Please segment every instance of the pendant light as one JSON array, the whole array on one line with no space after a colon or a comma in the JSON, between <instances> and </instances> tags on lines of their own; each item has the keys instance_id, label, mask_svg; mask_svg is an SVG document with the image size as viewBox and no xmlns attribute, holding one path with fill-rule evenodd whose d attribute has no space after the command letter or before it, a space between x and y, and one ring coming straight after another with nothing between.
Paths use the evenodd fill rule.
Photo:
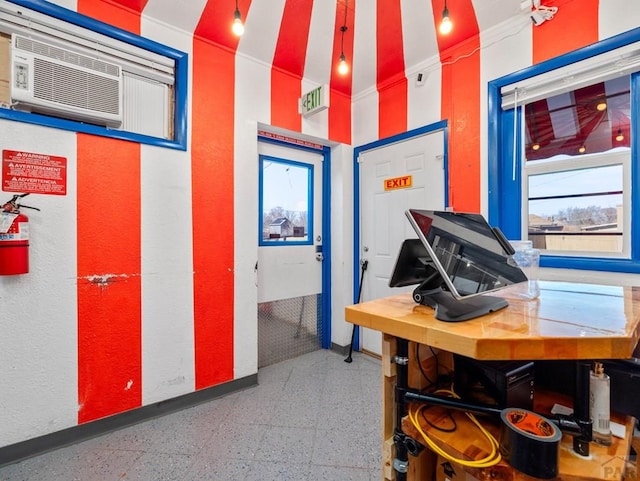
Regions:
<instances>
[{"instance_id":1,"label":"pendant light","mask_svg":"<svg viewBox=\"0 0 640 481\"><path fill-rule=\"evenodd\" d=\"M444 7L442 14L442 19L439 28L441 34L445 35L451 32L452 28L452 24L450 18L446 0L445 0Z\"/></svg>"},{"instance_id":2,"label":"pendant light","mask_svg":"<svg viewBox=\"0 0 640 481\"><path fill-rule=\"evenodd\" d=\"M347 10L348 0L345 0L344 20L343 24L340 29L341 33L341 53L339 58L338 73L341 75L346 75L349 71L349 66L346 60L344 53L344 35L348 28L346 24L347 22Z\"/></svg>"},{"instance_id":3,"label":"pendant light","mask_svg":"<svg viewBox=\"0 0 640 481\"><path fill-rule=\"evenodd\" d=\"M244 32L244 26L242 22L241 15L238 5L238 0L236 0L236 6L234 14L234 20L232 25L232 29L233 33L237 36L242 36Z\"/></svg>"}]
</instances>

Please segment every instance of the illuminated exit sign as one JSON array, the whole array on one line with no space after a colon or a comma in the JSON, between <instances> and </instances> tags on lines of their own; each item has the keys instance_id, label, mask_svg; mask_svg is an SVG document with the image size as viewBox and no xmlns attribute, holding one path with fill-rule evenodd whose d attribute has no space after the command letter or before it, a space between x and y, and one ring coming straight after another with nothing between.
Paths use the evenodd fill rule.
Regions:
<instances>
[{"instance_id":1,"label":"illuminated exit sign","mask_svg":"<svg viewBox=\"0 0 640 481\"><path fill-rule=\"evenodd\" d=\"M299 112L306 117L312 115L329 107L329 90L328 85L324 84L306 93L300 98L299 105Z\"/></svg>"},{"instance_id":2,"label":"illuminated exit sign","mask_svg":"<svg viewBox=\"0 0 640 481\"><path fill-rule=\"evenodd\" d=\"M412 186L412 176L408 175L410 176L405 176L387 179L384 180L384 191L397 189L408 188Z\"/></svg>"}]
</instances>

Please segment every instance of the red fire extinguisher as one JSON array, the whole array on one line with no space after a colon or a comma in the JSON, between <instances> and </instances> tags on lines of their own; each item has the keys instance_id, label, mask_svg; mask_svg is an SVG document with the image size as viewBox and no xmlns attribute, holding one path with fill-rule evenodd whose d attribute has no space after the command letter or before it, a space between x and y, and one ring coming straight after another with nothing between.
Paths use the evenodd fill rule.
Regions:
<instances>
[{"instance_id":1,"label":"red fire extinguisher","mask_svg":"<svg viewBox=\"0 0 640 481\"><path fill-rule=\"evenodd\" d=\"M29 194L27 193L14 195L11 200L2 205L0 212L0 275L12 275L25 274L29 272L29 234L28 217L20 212L20 207L40 210L37 208L19 204L19 200Z\"/></svg>"}]
</instances>

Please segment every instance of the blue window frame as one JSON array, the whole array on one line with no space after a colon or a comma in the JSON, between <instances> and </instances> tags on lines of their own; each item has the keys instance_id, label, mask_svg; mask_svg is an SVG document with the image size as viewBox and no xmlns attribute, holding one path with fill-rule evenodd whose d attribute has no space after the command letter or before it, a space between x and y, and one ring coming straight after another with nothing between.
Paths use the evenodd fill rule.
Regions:
<instances>
[{"instance_id":1,"label":"blue window frame","mask_svg":"<svg viewBox=\"0 0 640 481\"><path fill-rule=\"evenodd\" d=\"M314 190L314 170L313 165L264 155L259 155L259 246L265 246L274 245L278 246L287 245L312 245L314 236L313 227L314 212L313 208Z\"/></svg>"},{"instance_id":2,"label":"blue window frame","mask_svg":"<svg viewBox=\"0 0 640 481\"><path fill-rule=\"evenodd\" d=\"M4 108L0 108L0 118L52 127L60 129L122 139L140 143L181 150L187 150L187 98L188 76L188 57L186 53L161 44L64 8L38 0L8 0L9 2L32 10L56 19L112 38L169 58L175 62L174 79L173 128L173 134L171 139L167 139L120 130L54 117Z\"/></svg>"},{"instance_id":3,"label":"blue window frame","mask_svg":"<svg viewBox=\"0 0 640 481\"><path fill-rule=\"evenodd\" d=\"M628 95L626 99L627 126L622 125L609 114L609 129L610 151L589 156L580 145L580 152L569 156L558 147L546 157L537 153L540 147L535 137L542 132L532 130L530 110L536 98L503 106L503 97L507 88L525 82L534 85L536 78L583 61L609 54L617 49L640 42L640 28L625 33L495 80L489 83L489 222L500 227L509 239L535 238L528 209L546 202L560 203L563 198L589 198L596 204L609 201L621 205L627 220L619 213L617 222L625 237L626 247L621 247L614 253L592 252L545 249L541 258L541 266L620 272L640 273L640 189L634 188L640 179L640 162L638 158L640 105L640 73L627 74ZM590 174L607 171L618 177L609 187L603 182L599 188L584 189ZM589 84L578 85L570 94L574 96L578 88L606 82L606 77L599 79L596 71ZM541 181L553 182L561 186L552 191L543 188ZM557 98L552 101L553 93L543 97L549 106L557 104ZM564 186L558 181L565 173L573 179ZM549 107L544 115L563 115ZM616 143L624 135L624 147L617 147ZM640 70L635 56L632 71ZM570 129L570 122L565 118L562 127ZM553 238L547 231L542 237ZM598 228L605 228L606 218ZM607 235L611 237L610 233L600 232L601 237ZM555 131L556 141L560 137Z\"/></svg>"}]
</instances>

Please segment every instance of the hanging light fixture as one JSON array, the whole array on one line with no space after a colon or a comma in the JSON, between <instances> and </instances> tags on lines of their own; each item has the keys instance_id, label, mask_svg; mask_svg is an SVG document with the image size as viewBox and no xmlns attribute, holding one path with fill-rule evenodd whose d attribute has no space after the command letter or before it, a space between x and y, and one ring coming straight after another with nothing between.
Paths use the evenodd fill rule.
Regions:
<instances>
[{"instance_id":1,"label":"hanging light fixture","mask_svg":"<svg viewBox=\"0 0 640 481\"><path fill-rule=\"evenodd\" d=\"M624 136L622 131L620 127L619 127L617 131L617 136L616 134L615 140L619 142L623 141L625 137Z\"/></svg>"},{"instance_id":2,"label":"hanging light fixture","mask_svg":"<svg viewBox=\"0 0 640 481\"><path fill-rule=\"evenodd\" d=\"M349 72L349 67L346 61L346 58L343 52L340 57L339 65L338 67L338 71L341 75L345 75Z\"/></svg>"},{"instance_id":3,"label":"hanging light fixture","mask_svg":"<svg viewBox=\"0 0 640 481\"><path fill-rule=\"evenodd\" d=\"M241 15L238 5L238 0L236 0L236 5L234 15L234 20L232 25L232 29L233 33L237 36L242 36L244 32L244 26L242 22Z\"/></svg>"},{"instance_id":4,"label":"hanging light fixture","mask_svg":"<svg viewBox=\"0 0 640 481\"><path fill-rule=\"evenodd\" d=\"M338 73L341 75L346 75L349 70L349 66L347 62L346 63L346 58L344 54L344 35L348 28L346 24L347 20L347 8L348 0L345 0L344 22L340 29L341 33L341 53L339 58Z\"/></svg>"},{"instance_id":5,"label":"hanging light fixture","mask_svg":"<svg viewBox=\"0 0 640 481\"><path fill-rule=\"evenodd\" d=\"M534 107L533 103L526 106L528 112L525 119L527 123L531 123L533 131L533 135L531 147L532 151L538 151L541 147L541 146L538 140L537 124L535 116Z\"/></svg>"},{"instance_id":6,"label":"hanging light fixture","mask_svg":"<svg viewBox=\"0 0 640 481\"><path fill-rule=\"evenodd\" d=\"M442 19L439 28L440 33L445 35L451 32L452 28L452 24L449 16L449 12L447 6L446 0L445 0L444 7L442 14Z\"/></svg>"}]
</instances>

